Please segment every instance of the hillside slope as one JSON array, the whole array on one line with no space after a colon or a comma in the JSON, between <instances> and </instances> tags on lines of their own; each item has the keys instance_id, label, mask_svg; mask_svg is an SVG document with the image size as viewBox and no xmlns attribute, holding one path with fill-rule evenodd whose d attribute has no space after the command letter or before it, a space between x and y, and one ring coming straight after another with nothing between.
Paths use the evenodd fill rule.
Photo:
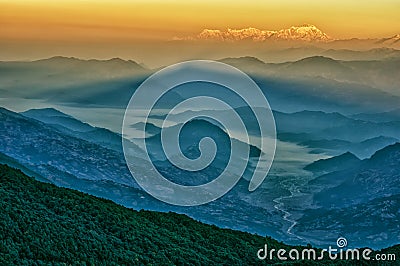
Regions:
<instances>
[{"instance_id":1,"label":"hillside slope","mask_svg":"<svg viewBox=\"0 0 400 266\"><path fill-rule=\"evenodd\" d=\"M288 251L291 247L270 238L204 224L196 221L184 215L173 213L163 213L147 211L136 211L125 208L110 201L69 189L60 188L50 184L39 182L8 166L0 164L0 265L7 265L82 265L227 265L254 265L262 263L272 264L281 262L275 259L262 261L257 260L257 250L267 244L269 249L273 248L277 249L282 248ZM347 265L345 261L318 261L318 265ZM285 265L302 265L301 261L286 261ZM398 245L384 251L398 253ZM307 261L307 265L317 265L317 262Z\"/></svg>"},{"instance_id":2,"label":"hillside slope","mask_svg":"<svg viewBox=\"0 0 400 266\"><path fill-rule=\"evenodd\" d=\"M254 264L258 263L256 252L266 244L275 248L287 248L289 247L272 239L204 224L193 220L187 216L174 213L162 213L147 211L136 211L125 208L110 201L98 198L79 192L36 181L19 171L4 165L0 165L0 265L16 265L41 263L78 264L85 262L96 265L103 264L111 265L154 264L188 264L192 265L207 264Z\"/></svg>"}]
</instances>

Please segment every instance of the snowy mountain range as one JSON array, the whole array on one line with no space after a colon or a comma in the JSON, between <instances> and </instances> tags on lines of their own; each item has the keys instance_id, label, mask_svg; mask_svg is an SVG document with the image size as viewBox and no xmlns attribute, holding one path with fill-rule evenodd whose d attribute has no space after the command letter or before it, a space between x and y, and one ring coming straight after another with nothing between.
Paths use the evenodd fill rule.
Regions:
<instances>
[{"instance_id":1,"label":"snowy mountain range","mask_svg":"<svg viewBox=\"0 0 400 266\"><path fill-rule=\"evenodd\" d=\"M233 29L229 28L225 30L215 29L204 29L199 34L192 36L178 37L174 37L173 40L178 41L187 40L185 41L205 40L223 42L248 41L260 42L271 41L288 41L325 44L330 43L330 44L345 45L349 43L356 43L360 41L374 47L378 47L382 46L387 47L397 47L400 43L400 34L385 38L369 39L359 39L355 38L349 39L341 39L330 36L314 25L310 24L304 24L299 26L292 26L289 28L277 30L264 30L252 27L240 29Z\"/></svg>"},{"instance_id":2,"label":"snowy mountain range","mask_svg":"<svg viewBox=\"0 0 400 266\"><path fill-rule=\"evenodd\" d=\"M243 40L264 41L268 39L281 40L290 40L313 41L329 41L333 39L315 26L310 24L306 24L299 26L293 26L287 29L283 29L275 31L273 30L262 30L255 28L251 27L243 29L228 29L224 31L213 29L205 29L197 35L193 37L177 38L175 39L182 39L193 40L197 39L202 40L208 40L231 41Z\"/></svg>"}]
</instances>

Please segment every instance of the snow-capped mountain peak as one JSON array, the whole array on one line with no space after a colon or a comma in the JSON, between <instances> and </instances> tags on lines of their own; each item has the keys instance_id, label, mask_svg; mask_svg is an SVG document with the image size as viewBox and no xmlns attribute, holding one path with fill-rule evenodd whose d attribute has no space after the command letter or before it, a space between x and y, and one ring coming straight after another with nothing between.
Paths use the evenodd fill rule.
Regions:
<instances>
[{"instance_id":1,"label":"snow-capped mountain peak","mask_svg":"<svg viewBox=\"0 0 400 266\"><path fill-rule=\"evenodd\" d=\"M328 41L333 39L330 37L315 26L310 24L303 24L305 25L297 26L293 26L288 29L286 29L280 30L276 32L276 37L279 39L297 40L308 41Z\"/></svg>"},{"instance_id":2,"label":"snow-capped mountain peak","mask_svg":"<svg viewBox=\"0 0 400 266\"><path fill-rule=\"evenodd\" d=\"M228 28L227 30L209 29L205 29L195 36L188 37L182 38L174 38L177 40L206 40L229 41L249 40L256 41L264 41L268 39L277 40L284 40L307 41L324 41L322 42L334 40L315 26L310 24L304 24L300 26L293 26L287 29L275 30L263 30L252 27L241 29L232 29Z\"/></svg>"}]
</instances>

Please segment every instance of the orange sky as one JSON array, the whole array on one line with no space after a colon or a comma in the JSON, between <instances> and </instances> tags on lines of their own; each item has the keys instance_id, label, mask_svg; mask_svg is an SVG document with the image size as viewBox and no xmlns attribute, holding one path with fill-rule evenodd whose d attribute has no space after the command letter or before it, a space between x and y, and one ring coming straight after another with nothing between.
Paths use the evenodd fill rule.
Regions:
<instances>
[{"instance_id":1,"label":"orange sky","mask_svg":"<svg viewBox=\"0 0 400 266\"><path fill-rule=\"evenodd\" d=\"M198 33L204 28L215 28L220 29L254 27L275 30L305 23L314 24L333 37L340 38L363 37L361 38L385 37L400 33L400 21L398 17L400 10L400 1L396 0L364 1L329 0L293 1L286 0L260 1L249 0L229 1L194 0L190 1L159 1L149 0L137 1L133 0L97 1L92 0L80 1L75 0L43 1L38 0L16 1L6 1L0 0L0 38L25 40L32 39L44 39L53 40L74 38L93 39L99 38L126 39L169 39L177 35L182 36Z\"/></svg>"},{"instance_id":2,"label":"orange sky","mask_svg":"<svg viewBox=\"0 0 400 266\"><path fill-rule=\"evenodd\" d=\"M18 58L25 59L45 56L39 50L50 51L45 55L58 54L65 54L63 48L68 46L69 55L75 55L73 49L81 49L79 55L85 54L84 47L91 45L90 49L97 49L101 45L116 46L156 41L171 40L174 36L182 37L199 33L203 28L218 29L255 27L260 29L277 30L306 23L313 24L329 35L335 38L364 38L387 37L400 33L400 21L398 17L400 6L400 0L373 0L369 1L347 0L235 0L191 0L187 1L169 0L70 0L0 0L0 60Z\"/></svg>"}]
</instances>

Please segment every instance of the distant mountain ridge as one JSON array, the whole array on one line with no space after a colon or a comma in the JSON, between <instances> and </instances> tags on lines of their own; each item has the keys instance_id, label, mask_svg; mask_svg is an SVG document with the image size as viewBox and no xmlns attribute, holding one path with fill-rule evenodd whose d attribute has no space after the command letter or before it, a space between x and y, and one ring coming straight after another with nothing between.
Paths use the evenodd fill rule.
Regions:
<instances>
[{"instance_id":1,"label":"distant mountain ridge","mask_svg":"<svg viewBox=\"0 0 400 266\"><path fill-rule=\"evenodd\" d=\"M311 181L312 184L319 179L328 179L336 181L340 180L339 184L333 188L326 189L314 196L318 204L325 206L335 205L338 206L348 206L385 196L399 195L400 191L400 175L398 171L400 168L400 143L398 142L378 151L369 158L358 162L356 159L352 159L354 162L347 169L334 172ZM343 160L343 156L339 156L331 160L330 168L342 168ZM346 157L354 157L351 155L346 155Z\"/></svg>"},{"instance_id":2,"label":"distant mountain ridge","mask_svg":"<svg viewBox=\"0 0 400 266\"><path fill-rule=\"evenodd\" d=\"M312 163L308 165L303 169L315 172L325 172L323 171L332 172L353 167L358 164L361 160L358 158L353 154L349 152L344 153L344 154L326 159L322 159Z\"/></svg>"},{"instance_id":3,"label":"distant mountain ridge","mask_svg":"<svg viewBox=\"0 0 400 266\"><path fill-rule=\"evenodd\" d=\"M344 235L354 243L361 245L366 245L365 239L370 246L380 246L383 241L387 246L400 240L398 229L400 218L400 176L399 172L400 166L400 143L396 143L377 151L371 158L356 162L352 163L346 170L339 170L345 162L338 157L328 166L332 169L336 168L338 171L323 175L312 180L304 187L304 191L316 189L313 196L314 207L305 211L293 231L304 236L311 231L318 230L323 235L333 237L339 235ZM369 230L362 230L368 226ZM345 157L352 157L350 154Z\"/></svg>"},{"instance_id":4,"label":"distant mountain ridge","mask_svg":"<svg viewBox=\"0 0 400 266\"><path fill-rule=\"evenodd\" d=\"M307 24L296 26L292 26L288 28L277 30L270 30L251 27L239 29L235 29L229 28L225 30L215 29L204 29L196 35L181 37L174 37L173 40L178 41L186 40L193 41L212 41L225 42L248 41L258 42L273 41L290 41L310 43L311 42L325 44L323 43L345 44L351 42L360 42L368 43L373 46L396 47L400 44L400 34L384 38L361 39L357 38L345 39L341 39L332 37L314 25L305 23Z\"/></svg>"},{"instance_id":5,"label":"distant mountain ridge","mask_svg":"<svg viewBox=\"0 0 400 266\"><path fill-rule=\"evenodd\" d=\"M242 57L230 57L218 60L236 67L250 75L260 86L264 90L268 90L270 106L277 105L275 95L286 102L277 104L281 106L295 106L305 101L296 101L297 104L287 103L290 98L286 96L300 93L299 97L312 97L309 102L312 106L320 102L317 98L324 102L320 104L319 109L327 111L330 104L343 105L347 108L363 105L367 108L380 105L378 109L372 109L367 111L379 113L398 108L398 100L391 95L400 96L397 88L400 82L397 78L400 61L400 51L390 50L387 55L398 54L398 57L379 61L348 61L336 60L327 56L310 56L298 60L281 63L266 63L255 57L248 56ZM139 64L121 59L101 60L83 60L75 58L54 57L52 58L28 62L0 62L0 87L3 97L15 98L42 99L54 103L78 104L125 108L129 99L135 90L155 69L144 69ZM316 110L309 106L303 106L299 109ZM350 110L354 113L360 112L367 113L362 110ZM171 98L163 98L163 100L177 99L175 95ZM269 90L276 85L280 89ZM330 95L322 96L321 91Z\"/></svg>"},{"instance_id":6,"label":"distant mountain ridge","mask_svg":"<svg viewBox=\"0 0 400 266\"><path fill-rule=\"evenodd\" d=\"M109 66L113 65L114 67L129 68L137 70L144 70L145 68L144 66L132 60L125 60L117 57L109 59L84 59L73 57L57 56L52 57L38 60L31 61L37 64L43 63L47 64L51 63L57 65L62 64L60 65L73 64L80 64L88 66L93 66L99 67L99 63L104 66L108 65Z\"/></svg>"},{"instance_id":7,"label":"distant mountain ridge","mask_svg":"<svg viewBox=\"0 0 400 266\"><path fill-rule=\"evenodd\" d=\"M64 113L53 108L45 108L41 109L31 109L21 113L23 116L37 120L46 124L69 136L76 137L95 143L106 148L112 149L116 151L121 152L122 151L121 140L121 135L113 132L107 129L92 126L73 117Z\"/></svg>"},{"instance_id":8,"label":"distant mountain ridge","mask_svg":"<svg viewBox=\"0 0 400 266\"><path fill-rule=\"evenodd\" d=\"M378 41L378 42L386 44L395 44L400 42L400 34L397 34L393 36L388 38L384 38Z\"/></svg>"},{"instance_id":9,"label":"distant mountain ridge","mask_svg":"<svg viewBox=\"0 0 400 266\"><path fill-rule=\"evenodd\" d=\"M187 37L182 39L197 40L207 40L230 41L246 40L259 41L264 41L269 39L278 40L289 40L312 41L321 41L323 42L333 40L332 38L315 26L310 24L304 24L300 26L293 26L289 28L285 29L277 30L263 30L251 27L242 29L228 29L224 31L219 30L215 29L205 29L197 35L193 37Z\"/></svg>"},{"instance_id":10,"label":"distant mountain ridge","mask_svg":"<svg viewBox=\"0 0 400 266\"><path fill-rule=\"evenodd\" d=\"M324 88L324 93L329 93L338 89L346 85L346 93L351 90L351 94L365 93L372 89L378 92L384 92L389 93L388 97L396 96L400 96L397 87L399 86L398 71L400 64L400 51L396 50L388 50L389 53L394 52L393 58L380 60L347 61L334 59L325 55L312 55L298 60L281 63L268 63L258 58L250 56L238 57L235 58L231 57L221 59L218 61L232 65L249 74L257 81L257 78L270 79L278 79L289 82L294 81L298 84L303 82L307 82L309 87L313 83L320 89L326 85L336 83L332 89ZM390 109L398 108L398 100L397 104ZM346 95L343 100L351 98L350 94L348 98ZM330 100L333 97L325 97ZM324 52L319 52L319 54L324 54Z\"/></svg>"}]
</instances>

